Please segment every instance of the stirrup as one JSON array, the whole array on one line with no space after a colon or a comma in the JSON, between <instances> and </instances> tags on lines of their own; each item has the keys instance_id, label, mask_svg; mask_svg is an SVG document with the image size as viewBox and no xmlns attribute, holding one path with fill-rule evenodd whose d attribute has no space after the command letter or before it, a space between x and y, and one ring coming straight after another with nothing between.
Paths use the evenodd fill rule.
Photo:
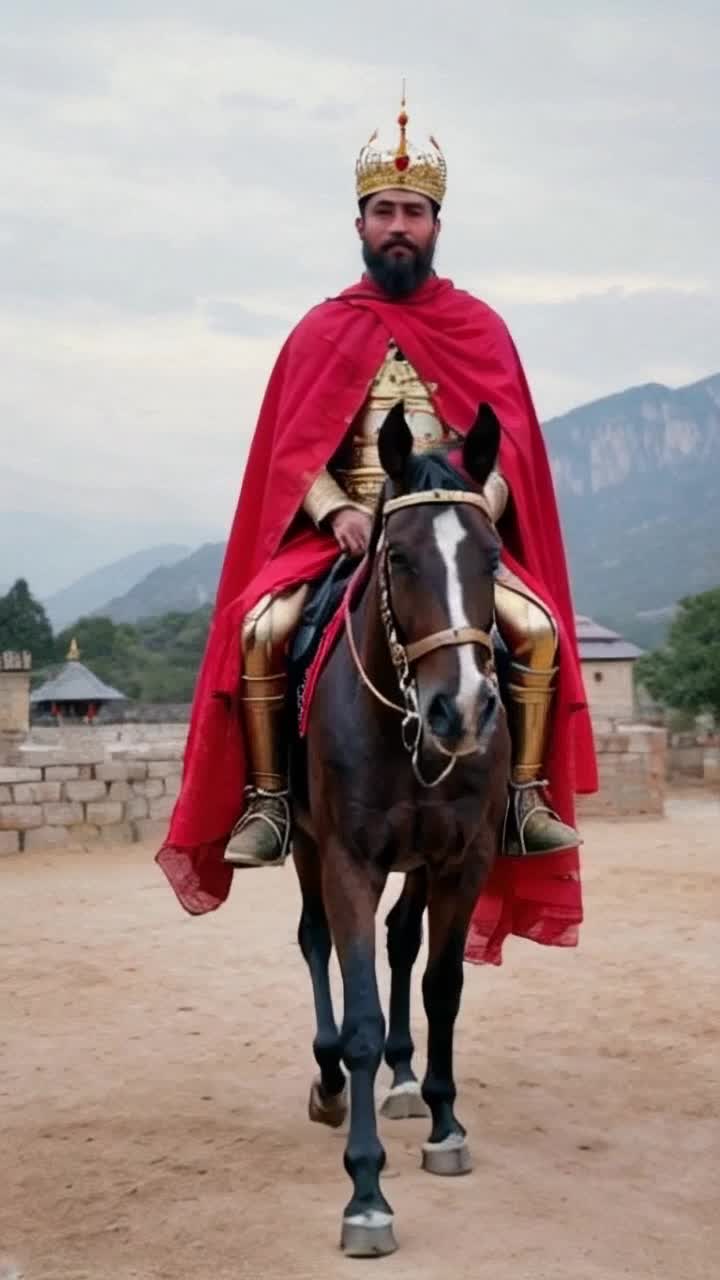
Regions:
<instances>
[{"instance_id":1,"label":"stirrup","mask_svg":"<svg viewBox=\"0 0 720 1280\"><path fill-rule=\"evenodd\" d=\"M260 787L247 786L244 793L245 810L231 832L223 857L225 862L239 869L254 867L280 867L284 865L290 850L291 830L290 794L288 789L280 791L268 791ZM234 837L242 832L252 824L262 822L271 829L280 850L274 856L265 858L250 851L246 853L230 853L230 845ZM278 804L282 812L282 817L278 822L260 807L253 808L254 802L267 800Z\"/></svg>"}]
</instances>

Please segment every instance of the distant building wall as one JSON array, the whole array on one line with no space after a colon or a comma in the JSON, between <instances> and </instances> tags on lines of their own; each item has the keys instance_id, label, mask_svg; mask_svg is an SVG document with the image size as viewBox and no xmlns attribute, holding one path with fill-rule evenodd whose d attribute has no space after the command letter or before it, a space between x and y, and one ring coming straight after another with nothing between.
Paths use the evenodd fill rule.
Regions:
<instances>
[{"instance_id":1,"label":"distant building wall","mask_svg":"<svg viewBox=\"0 0 720 1280\"><path fill-rule=\"evenodd\" d=\"M632 721L634 713L633 661L617 660L608 661L592 660L581 662L582 673L587 697L593 721L603 722L608 720L623 721Z\"/></svg>"}]
</instances>

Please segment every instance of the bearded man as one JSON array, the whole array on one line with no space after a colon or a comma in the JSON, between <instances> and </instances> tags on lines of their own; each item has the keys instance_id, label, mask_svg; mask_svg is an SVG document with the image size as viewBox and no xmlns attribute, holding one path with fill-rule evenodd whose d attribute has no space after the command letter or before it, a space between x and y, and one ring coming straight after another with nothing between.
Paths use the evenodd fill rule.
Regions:
<instances>
[{"instance_id":1,"label":"bearded man","mask_svg":"<svg viewBox=\"0 0 720 1280\"><path fill-rule=\"evenodd\" d=\"M282 866L292 843L286 710L288 652L311 584L329 569L341 551L359 558L368 546L374 507L385 478L378 456L377 435L390 408L402 400L416 451L444 450L452 457L484 401L492 406L502 426L500 458L484 492L504 543L496 585L496 624L511 657L506 697L513 747L508 814L499 870L475 913L485 941L470 958L498 959L502 937L509 932L572 946L581 916L573 794L596 788L594 754L578 659L566 563L549 464L519 358L504 323L488 306L436 275L433 268L447 175L445 159L434 138L423 151L409 144L404 101L396 144L384 150L372 136L356 164L357 229L366 270L360 282L310 311L286 340L270 379L254 436L219 586L216 610L195 698L181 791L159 860L185 909L195 913L215 908L227 895L234 868Z\"/></svg>"}]
</instances>

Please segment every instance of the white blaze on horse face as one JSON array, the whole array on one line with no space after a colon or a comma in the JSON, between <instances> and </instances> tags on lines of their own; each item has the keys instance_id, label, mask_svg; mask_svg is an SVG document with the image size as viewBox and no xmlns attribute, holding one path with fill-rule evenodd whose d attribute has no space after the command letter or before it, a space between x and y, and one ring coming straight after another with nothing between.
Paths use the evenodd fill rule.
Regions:
<instances>
[{"instance_id":1,"label":"white blaze on horse face","mask_svg":"<svg viewBox=\"0 0 720 1280\"><path fill-rule=\"evenodd\" d=\"M460 545L468 536L454 508L449 507L434 519L434 528L436 541L446 567L447 585L447 602L450 625L453 629L470 626L463 600L463 590L458 561ZM460 667L460 682L456 702L467 726L474 722L483 678L475 663L473 645L465 644L457 647L456 651Z\"/></svg>"}]
</instances>

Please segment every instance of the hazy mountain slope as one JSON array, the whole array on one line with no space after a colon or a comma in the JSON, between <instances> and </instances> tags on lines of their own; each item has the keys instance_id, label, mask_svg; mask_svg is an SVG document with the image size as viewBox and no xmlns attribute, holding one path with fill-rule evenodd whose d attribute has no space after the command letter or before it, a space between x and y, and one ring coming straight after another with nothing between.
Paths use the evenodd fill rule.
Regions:
<instances>
[{"instance_id":1,"label":"hazy mountain slope","mask_svg":"<svg viewBox=\"0 0 720 1280\"><path fill-rule=\"evenodd\" d=\"M110 598L125 595L140 579L158 568L172 565L190 554L190 548L181 544L166 544L136 552L84 575L75 582L45 599L44 604L54 629L58 631L82 616L93 613Z\"/></svg>"}]
</instances>

